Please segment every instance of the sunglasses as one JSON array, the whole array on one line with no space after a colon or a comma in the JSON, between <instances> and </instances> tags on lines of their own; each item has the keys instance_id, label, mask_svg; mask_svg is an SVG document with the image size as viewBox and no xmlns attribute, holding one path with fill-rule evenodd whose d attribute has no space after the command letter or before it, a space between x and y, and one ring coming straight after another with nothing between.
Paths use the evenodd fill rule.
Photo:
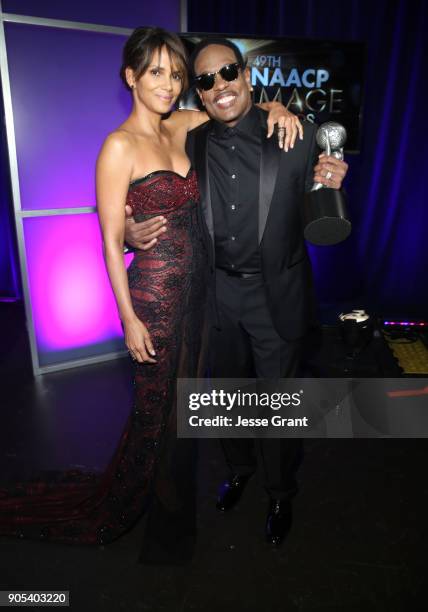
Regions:
<instances>
[{"instance_id":1,"label":"sunglasses","mask_svg":"<svg viewBox=\"0 0 428 612\"><path fill-rule=\"evenodd\" d=\"M236 80L238 78L240 69L241 68L239 63L234 63L230 64L227 64L219 70L215 72L208 73L204 73L196 77L195 78L195 83L197 88L206 91L210 90L213 88L217 74L220 74L223 80L229 82Z\"/></svg>"}]
</instances>

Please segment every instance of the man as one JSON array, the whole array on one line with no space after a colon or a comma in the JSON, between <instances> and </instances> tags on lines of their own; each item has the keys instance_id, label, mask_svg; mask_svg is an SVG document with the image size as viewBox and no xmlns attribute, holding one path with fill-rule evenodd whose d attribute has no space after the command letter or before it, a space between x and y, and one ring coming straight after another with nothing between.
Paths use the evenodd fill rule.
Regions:
<instances>
[{"instance_id":1,"label":"man","mask_svg":"<svg viewBox=\"0 0 428 612\"><path fill-rule=\"evenodd\" d=\"M237 47L228 40L211 38L202 40L192 53L191 64L199 96L211 120L190 133L186 148L197 172L203 215L206 226L212 280L209 301L213 326L210 341L212 374L214 378L252 377L274 379L297 376L301 341L313 316L311 269L303 236L301 210L304 192L309 191L314 181L339 189L347 170L347 164L333 157L321 156L316 166L315 126L305 123L303 138L285 155L273 139L266 139L266 113L252 104L250 74ZM225 512L237 503L249 478L256 469L255 446L260 451L266 488L270 498L266 527L266 539L274 545L280 545L291 525L291 500L297 490L295 476L302 442L296 439L261 439L256 441L247 438L221 440L231 474L220 490L217 508ZM127 221L126 241L132 245L147 248L165 227L160 218L139 224Z\"/></svg>"}]
</instances>

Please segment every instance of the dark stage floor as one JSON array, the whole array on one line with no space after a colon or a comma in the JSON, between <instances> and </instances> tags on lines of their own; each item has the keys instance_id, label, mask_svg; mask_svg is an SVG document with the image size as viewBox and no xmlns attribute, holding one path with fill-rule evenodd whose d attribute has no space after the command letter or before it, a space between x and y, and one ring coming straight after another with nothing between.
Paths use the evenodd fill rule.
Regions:
<instances>
[{"instance_id":1,"label":"dark stage floor","mask_svg":"<svg viewBox=\"0 0 428 612\"><path fill-rule=\"evenodd\" d=\"M320 611L337 612L425 610L428 486L425 474L428 452L425 439L325 440L305 440L305 457L299 472L300 492L295 500L295 518L292 531L281 549L272 551L263 540L263 526L267 500L257 475L250 483L242 501L230 514L221 515L214 510L217 484L227 472L218 442L205 440L200 443L198 510L199 538L195 559L186 567L150 567L136 564L144 526L144 517L129 534L107 547L88 548L0 538L0 589L43 590L70 590L72 610L85 611L237 611L247 612ZM4 329L2 354L1 447L1 479L22 478L30 469L80 466L101 471L107 463L130 408L130 374L127 359L46 375L35 381L31 378L24 331L13 327L19 316L9 305L8 338ZM327 330L322 344L314 353L313 364L325 367L329 361L337 370L340 359L334 332ZM388 368L380 350L365 357L367 368Z\"/></svg>"}]
</instances>

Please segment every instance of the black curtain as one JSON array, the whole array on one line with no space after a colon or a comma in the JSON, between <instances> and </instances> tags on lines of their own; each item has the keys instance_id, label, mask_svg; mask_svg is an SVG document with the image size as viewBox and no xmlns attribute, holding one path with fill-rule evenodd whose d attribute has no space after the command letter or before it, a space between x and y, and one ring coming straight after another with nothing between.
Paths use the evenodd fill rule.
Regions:
<instances>
[{"instance_id":1,"label":"black curtain","mask_svg":"<svg viewBox=\"0 0 428 612\"><path fill-rule=\"evenodd\" d=\"M345 243L332 247L311 247L311 257L313 262L319 299L340 309L345 303L365 306L377 314L427 317L428 313L428 284L427 280L428 256L427 139L424 106L427 90L427 80L423 62L428 59L427 4L424 0L379 0L375 2L352 0L336 0L264 1L231 2L227 0L189 0L189 31L269 36L301 37L365 41L367 50L366 83L364 97L361 154L346 157L350 167L346 182L353 223L353 233Z\"/></svg>"}]
</instances>

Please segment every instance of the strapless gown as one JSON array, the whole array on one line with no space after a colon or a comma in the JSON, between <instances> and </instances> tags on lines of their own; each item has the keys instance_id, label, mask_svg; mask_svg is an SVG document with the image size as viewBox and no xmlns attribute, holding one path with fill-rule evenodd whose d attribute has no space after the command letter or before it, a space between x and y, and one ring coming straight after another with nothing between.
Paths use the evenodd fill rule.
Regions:
<instances>
[{"instance_id":1,"label":"strapless gown","mask_svg":"<svg viewBox=\"0 0 428 612\"><path fill-rule=\"evenodd\" d=\"M207 260L198 210L199 196L195 172L191 167L186 177L171 171L159 170L131 183L126 201L133 209L136 222L161 214L168 218L167 230L150 251L137 251L128 269L129 286L134 310L149 330L156 353L157 364L133 364L135 401L115 452L105 473L101 475L72 471L57 473L55 479L40 478L0 489L0 534L43 539L80 544L104 544L112 541L131 528L144 512L149 509L145 540L141 552L141 560L160 560L190 556L195 534L195 446L192 440L176 439L175 385L177 377L201 376L203 367L202 350Z\"/></svg>"}]
</instances>

